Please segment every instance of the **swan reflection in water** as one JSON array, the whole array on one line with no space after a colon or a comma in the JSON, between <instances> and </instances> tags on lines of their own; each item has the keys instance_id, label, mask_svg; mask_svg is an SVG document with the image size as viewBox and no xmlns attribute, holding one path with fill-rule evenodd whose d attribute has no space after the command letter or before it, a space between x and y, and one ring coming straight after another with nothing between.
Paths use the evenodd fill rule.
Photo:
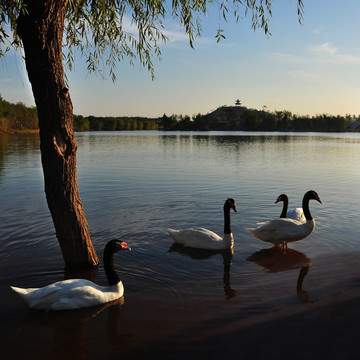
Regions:
<instances>
[{"instance_id":1,"label":"swan reflection in water","mask_svg":"<svg viewBox=\"0 0 360 360\"><path fill-rule=\"evenodd\" d=\"M218 254L222 255L223 259L224 271L223 276L224 290L225 296L227 300L236 297L236 290L231 288L230 279L230 270L233 258L234 251L233 248L225 250L213 250L199 249L186 247L180 244L175 243L170 247L169 252L176 252L181 254L187 256L191 257L192 259L201 260L208 259Z\"/></svg>"},{"instance_id":2,"label":"swan reflection in water","mask_svg":"<svg viewBox=\"0 0 360 360\"><path fill-rule=\"evenodd\" d=\"M281 245L276 245L269 249L263 249L254 253L245 260L251 261L257 264L261 270L270 273L274 273L294 269L300 268L296 286L298 298L301 302L311 303L314 302L310 300L307 292L302 288L304 279L308 272L313 262L303 253L294 249L287 248L285 253Z\"/></svg>"}]
</instances>

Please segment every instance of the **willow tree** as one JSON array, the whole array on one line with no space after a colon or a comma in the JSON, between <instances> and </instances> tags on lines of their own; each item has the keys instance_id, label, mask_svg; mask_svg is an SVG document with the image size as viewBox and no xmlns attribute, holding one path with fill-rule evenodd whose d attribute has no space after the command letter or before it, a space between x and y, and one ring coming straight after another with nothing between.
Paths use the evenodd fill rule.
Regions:
<instances>
[{"instance_id":1,"label":"willow tree","mask_svg":"<svg viewBox=\"0 0 360 360\"><path fill-rule=\"evenodd\" d=\"M194 41L201 32L201 18L212 5L224 22L230 13L238 20L245 14L250 13L253 29L261 28L268 34L268 22L271 15L271 0L175 0L168 2L159 0L0 0L0 58L12 47L19 49L23 54L37 109L39 121L41 158L44 176L46 198L66 265L97 266L98 260L89 232L77 185L76 154L77 146L73 124L73 109L70 94L64 79L64 65L71 70L74 60L74 55L78 50L87 60L88 70L102 73L105 69L115 81L115 65L126 58L132 63L136 59L154 75L152 57L160 57L160 45L167 40L163 33L164 29L163 21L168 18L177 19L182 29L188 36L190 46L193 47ZM296 0L298 15L301 20L303 8L302 0ZM220 25L215 37L219 41L225 37ZM124 25L131 21L131 31Z\"/></svg>"}]
</instances>

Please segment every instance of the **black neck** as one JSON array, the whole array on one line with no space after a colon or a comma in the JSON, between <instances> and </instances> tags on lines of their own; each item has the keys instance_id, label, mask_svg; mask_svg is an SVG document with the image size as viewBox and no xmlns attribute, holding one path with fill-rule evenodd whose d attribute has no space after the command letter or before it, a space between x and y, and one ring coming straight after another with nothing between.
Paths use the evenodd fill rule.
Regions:
<instances>
[{"instance_id":1,"label":"black neck","mask_svg":"<svg viewBox=\"0 0 360 360\"><path fill-rule=\"evenodd\" d=\"M312 220L313 218L310 212L309 208L309 204L310 198L305 194L302 202L302 206L304 214L305 217L307 221Z\"/></svg>"},{"instance_id":2,"label":"black neck","mask_svg":"<svg viewBox=\"0 0 360 360\"><path fill-rule=\"evenodd\" d=\"M224 234L231 234L230 216L230 207L226 206L224 206Z\"/></svg>"},{"instance_id":3,"label":"black neck","mask_svg":"<svg viewBox=\"0 0 360 360\"><path fill-rule=\"evenodd\" d=\"M105 272L107 277L108 282L110 286L115 285L120 282L120 280L115 270L114 264L113 261L114 253L110 251L107 249L105 249L103 259Z\"/></svg>"},{"instance_id":4,"label":"black neck","mask_svg":"<svg viewBox=\"0 0 360 360\"><path fill-rule=\"evenodd\" d=\"M286 218L287 216L288 204L288 200L286 197L283 201L283 208L281 213L280 218Z\"/></svg>"}]
</instances>

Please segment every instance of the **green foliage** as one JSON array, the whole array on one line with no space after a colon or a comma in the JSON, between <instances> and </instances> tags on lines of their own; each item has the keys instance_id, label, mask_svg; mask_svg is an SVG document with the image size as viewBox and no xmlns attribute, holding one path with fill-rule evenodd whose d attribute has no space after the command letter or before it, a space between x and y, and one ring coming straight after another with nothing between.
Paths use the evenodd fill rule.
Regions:
<instances>
[{"instance_id":1,"label":"green foliage","mask_svg":"<svg viewBox=\"0 0 360 360\"><path fill-rule=\"evenodd\" d=\"M84 117L80 115L73 115L74 127L75 131L89 131L90 127L89 126L89 119Z\"/></svg>"},{"instance_id":2,"label":"green foliage","mask_svg":"<svg viewBox=\"0 0 360 360\"><path fill-rule=\"evenodd\" d=\"M273 113L265 111L260 111L237 106L219 108L221 112L216 111L207 115L198 114L191 119L188 115L175 115L169 116L165 114L160 118L134 117L102 117L75 115L73 117L75 131L109 131L154 130L177 131L298 131L331 132L346 132L348 123L358 121L358 117L346 115L346 117L323 114L311 117L294 115L288 111L277 111ZM0 94L0 132L6 133L21 130L38 130L37 112L35 107L27 107L21 103L12 104L3 99Z\"/></svg>"},{"instance_id":3,"label":"green foliage","mask_svg":"<svg viewBox=\"0 0 360 360\"><path fill-rule=\"evenodd\" d=\"M27 107L23 104L19 102L20 103L13 104L4 100L0 94L0 132L8 132L22 130L34 130L38 129L38 121L37 112L35 107Z\"/></svg>"},{"instance_id":4,"label":"green foliage","mask_svg":"<svg viewBox=\"0 0 360 360\"><path fill-rule=\"evenodd\" d=\"M216 111L213 113L204 115L198 114L190 121L188 117L177 117L175 116L169 117L165 115L160 119L160 129L164 130L201 131L293 131L336 132L346 132L349 121L348 117L327 115L323 114L310 117L293 115L288 111L278 111L273 113L264 111L260 111L236 106L238 107L231 107L223 108L221 112ZM357 120L355 116L351 121Z\"/></svg>"},{"instance_id":5,"label":"green foliage","mask_svg":"<svg viewBox=\"0 0 360 360\"><path fill-rule=\"evenodd\" d=\"M5 55L6 52L12 47L17 49L21 47L21 42L19 38L16 33L16 20L19 15L21 11L26 12L26 8L21 0L1 0L0 3L0 58Z\"/></svg>"},{"instance_id":6,"label":"green foliage","mask_svg":"<svg viewBox=\"0 0 360 360\"><path fill-rule=\"evenodd\" d=\"M96 117L94 116L84 117L80 115L74 115L74 131L112 131L135 130L158 130L158 124L157 119L153 119L138 117Z\"/></svg>"},{"instance_id":7,"label":"green foliage","mask_svg":"<svg viewBox=\"0 0 360 360\"><path fill-rule=\"evenodd\" d=\"M163 31L164 27L164 20L170 18L177 19L183 31L187 34L190 46L194 48L194 40L202 33L201 17L205 15L211 6L216 7L219 15L219 27L215 36L218 42L226 38L221 27L221 20L226 21L229 14L239 21L246 13L251 13L252 26L254 30L263 29L266 34L270 34L269 27L269 20L271 16L272 0L174 0L170 3L164 0L100 0L96 1L78 0L68 0L64 32L64 62L71 71L73 67L75 55L79 51L86 59L88 70L97 72L104 76L105 67L114 82L116 78L115 71L116 64L126 58L132 65L135 59L139 59L141 65L149 70L154 78L153 56L161 58L160 44L167 41ZM12 47L20 47L21 43L16 31L17 24L16 20L21 11L26 12L26 0L0 0L0 58ZM303 0L297 0L298 17L301 22L303 11Z\"/></svg>"}]
</instances>

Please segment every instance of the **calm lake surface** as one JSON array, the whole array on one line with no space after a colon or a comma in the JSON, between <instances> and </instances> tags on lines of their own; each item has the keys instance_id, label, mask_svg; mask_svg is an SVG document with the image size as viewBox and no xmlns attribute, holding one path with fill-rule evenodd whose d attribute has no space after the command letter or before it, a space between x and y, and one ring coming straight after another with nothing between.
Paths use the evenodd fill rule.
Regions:
<instances>
[{"instance_id":1,"label":"calm lake surface","mask_svg":"<svg viewBox=\"0 0 360 360\"><path fill-rule=\"evenodd\" d=\"M197 358L211 358L221 354L241 352L241 339L236 343L227 344L221 335L289 314L299 313L322 306L342 285L345 280L359 279L360 241L359 207L360 189L360 134L207 132L186 133L176 132L95 132L77 134L78 150L78 185L93 241L100 259L106 241L116 237L126 241L133 251L115 254L115 264L126 289L124 298L107 306L59 313L32 311L8 286L38 287L70 277L88 277L100 284L107 285L102 263L92 272L74 274L66 271L45 199L38 134L0 135L0 286L1 346L6 358L74 358L78 359L157 358L181 358L196 350ZM308 189L317 191L323 203L310 201L310 210L316 221L316 229L307 239L290 244L286 255L275 251L267 244L253 237L243 229L256 226L257 222L279 217L283 204L273 204L279 194L286 193L289 197L289 208L300 207L303 195ZM234 254L174 248L166 228L206 227L220 234L223 230L223 203L229 196L235 199L239 213L231 213L231 224L235 239Z\"/></svg>"}]
</instances>

